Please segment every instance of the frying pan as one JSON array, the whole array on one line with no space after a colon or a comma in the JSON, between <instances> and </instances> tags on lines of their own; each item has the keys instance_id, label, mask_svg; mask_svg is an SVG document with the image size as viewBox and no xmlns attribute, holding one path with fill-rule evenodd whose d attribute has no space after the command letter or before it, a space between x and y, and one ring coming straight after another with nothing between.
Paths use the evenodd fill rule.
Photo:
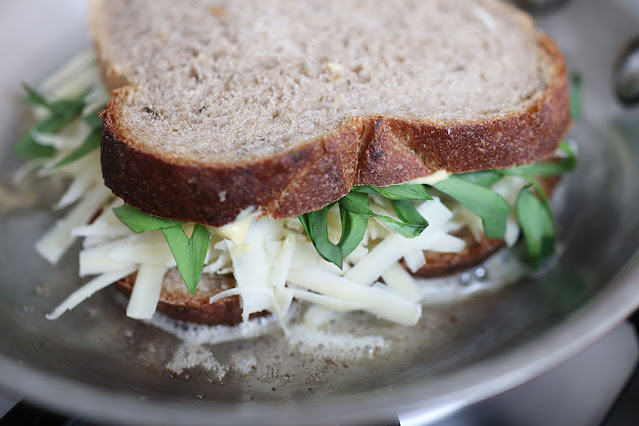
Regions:
<instances>
[{"instance_id":1,"label":"frying pan","mask_svg":"<svg viewBox=\"0 0 639 426\"><path fill-rule=\"evenodd\" d=\"M424 320L415 331L378 323L390 345L374 354L341 360L319 353L302 353L276 336L245 342L220 344L208 349L222 362L241 355L257 361L246 371L232 371L222 378L200 367L178 376L165 368L181 342L170 333L124 317L122 305L114 291L105 290L57 321L47 321L43 316L78 284L76 252L68 255L54 268L34 254L33 242L56 219L47 206L59 191L51 182L27 183L17 195L17 206L4 209L0 217L0 387L6 392L24 395L30 400L57 410L107 422L135 424L266 424L370 423L417 410L435 413L463 407L523 383L574 356L606 334L639 306L639 263L636 258L639 237L639 112L623 105L614 96L614 72L620 53L639 31L639 6L632 0L574 0L538 18L539 25L556 38L567 59L569 70L583 75L583 116L568 135L579 147L580 162L576 171L566 178L555 197L560 233L558 259L546 272L497 291L480 293L463 301L425 309ZM0 45L2 97L0 105L0 168L7 177L19 164L9 152L20 131L19 81L36 82L88 45L83 0L43 1L1 3Z\"/></svg>"}]
</instances>

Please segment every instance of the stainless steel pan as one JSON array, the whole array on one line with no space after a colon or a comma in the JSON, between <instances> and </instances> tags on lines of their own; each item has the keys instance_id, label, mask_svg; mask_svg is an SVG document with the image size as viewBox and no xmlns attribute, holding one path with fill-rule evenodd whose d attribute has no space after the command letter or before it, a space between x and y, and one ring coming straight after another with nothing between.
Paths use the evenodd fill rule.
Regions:
<instances>
[{"instance_id":1,"label":"stainless steel pan","mask_svg":"<svg viewBox=\"0 0 639 426\"><path fill-rule=\"evenodd\" d=\"M0 387L50 407L104 421L144 424L259 423L298 424L363 423L393 418L396 414L418 410L437 412L458 408L509 389L552 368L595 342L639 306L639 262L635 260L639 239L639 110L621 106L614 96L614 67L626 43L639 33L639 6L634 0L574 0L538 20L564 49L570 70L582 73L584 85L584 116L569 135L580 147L580 165L565 181L556 199L559 215L561 254L555 266L543 276L526 280L497 293L484 294L462 303L428 310L424 329L410 336L410 342L398 338L391 349L374 357L336 364L322 356L300 355L280 343L265 339L247 344L226 344L212 349L220 359L252 349L263 367L260 374L230 374L220 383L207 373L190 372L190 378L172 377L164 366L180 341L160 330L127 319L113 292L105 291L56 322L48 322L43 315L77 284L75 256L68 255L59 267L50 267L33 252L33 241L54 219L46 206L52 188L46 185L32 188L37 196L33 206L4 213L0 218ZM4 176L19 165L9 152L19 130L18 82L36 82L88 43L83 0L43 1L26 3L6 2L0 5L1 84L3 89L0 107L0 159Z\"/></svg>"}]
</instances>

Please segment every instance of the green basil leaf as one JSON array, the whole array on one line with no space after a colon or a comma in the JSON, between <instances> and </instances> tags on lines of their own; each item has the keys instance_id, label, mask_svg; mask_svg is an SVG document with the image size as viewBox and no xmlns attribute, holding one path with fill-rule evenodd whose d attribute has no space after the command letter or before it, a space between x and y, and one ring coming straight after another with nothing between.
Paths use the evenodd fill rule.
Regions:
<instances>
[{"instance_id":1,"label":"green basil leaf","mask_svg":"<svg viewBox=\"0 0 639 426\"><path fill-rule=\"evenodd\" d=\"M305 231L309 238L309 239L313 240L311 224L310 223L310 213L304 213L306 214L299 215L298 218L302 224L303 227Z\"/></svg>"},{"instance_id":2,"label":"green basil leaf","mask_svg":"<svg viewBox=\"0 0 639 426\"><path fill-rule=\"evenodd\" d=\"M56 164L52 167L56 168L61 166L72 162L86 155L91 152L100 147L101 137L102 132L100 128L96 128L86 137L82 144L75 149L66 156Z\"/></svg>"},{"instance_id":3,"label":"green basil leaf","mask_svg":"<svg viewBox=\"0 0 639 426\"><path fill-rule=\"evenodd\" d=\"M529 189L531 185L521 189L516 202L515 209L519 224L523 234L529 262L536 267L545 259L552 255L554 251L555 231L554 221L552 213L547 203L533 194Z\"/></svg>"},{"instance_id":4,"label":"green basil leaf","mask_svg":"<svg viewBox=\"0 0 639 426\"><path fill-rule=\"evenodd\" d=\"M18 156L22 157L35 159L38 158L49 158L55 156L55 147L40 144L32 137L31 129L24 133L13 148L13 153Z\"/></svg>"},{"instance_id":5,"label":"green basil leaf","mask_svg":"<svg viewBox=\"0 0 639 426\"><path fill-rule=\"evenodd\" d=\"M427 222L419 214L419 219L417 219L417 223L404 223L387 216L377 214L370 210L367 197L365 204L362 197L351 197L355 194L349 194L340 200L340 206L356 214L365 214L375 218L392 230L399 233L407 238L413 238L420 234L427 226ZM361 194L364 195L368 197L366 194Z\"/></svg>"},{"instance_id":6,"label":"green basil leaf","mask_svg":"<svg viewBox=\"0 0 639 426\"><path fill-rule=\"evenodd\" d=\"M80 116L85 106L84 95L82 97L75 99L68 99L55 101L51 103L51 109L54 115L59 115L57 116L72 114L74 118Z\"/></svg>"},{"instance_id":7,"label":"green basil leaf","mask_svg":"<svg viewBox=\"0 0 639 426\"><path fill-rule=\"evenodd\" d=\"M378 187L369 185L357 186L352 189L353 192L382 195L390 200L431 200L432 198L424 185L418 184L401 184L403 185L398 185L383 187Z\"/></svg>"},{"instance_id":8,"label":"green basil leaf","mask_svg":"<svg viewBox=\"0 0 639 426\"><path fill-rule=\"evenodd\" d=\"M357 247L364 237L369 217L373 217L377 219L388 228L408 238L412 238L418 235L428 226L428 222L420 215L412 204L403 200L391 200L396 211L402 222L390 217L379 215L370 210L369 193L380 193L376 187L365 187L362 192L351 192L338 201L342 228L341 240L336 244L331 243L328 238L327 211L330 205L321 210L300 215L299 219L308 235L321 257L335 264L341 268L343 263L343 259L347 256ZM391 188L391 193L395 196L401 192ZM421 198L425 193L430 197L425 191L418 190Z\"/></svg>"},{"instance_id":9,"label":"green basil leaf","mask_svg":"<svg viewBox=\"0 0 639 426\"><path fill-rule=\"evenodd\" d=\"M554 162L552 161L542 161L528 165L524 165L512 168L506 169L503 171L505 175L516 176L524 176L531 175L541 177L550 177L558 175L570 170L573 166L567 165L567 162L561 161Z\"/></svg>"},{"instance_id":10,"label":"green basil leaf","mask_svg":"<svg viewBox=\"0 0 639 426\"><path fill-rule=\"evenodd\" d=\"M456 174L455 176L464 180L468 182L476 184L485 187L489 187L495 183L503 177L503 173L497 170L486 170L482 171L471 172Z\"/></svg>"},{"instance_id":11,"label":"green basil leaf","mask_svg":"<svg viewBox=\"0 0 639 426\"><path fill-rule=\"evenodd\" d=\"M195 223L191 238L187 237L182 226L185 223L148 215L139 211L128 204L112 209L119 220L136 233L161 229L175 259L179 271L189 290L193 294L199 282L210 242L211 234L205 226Z\"/></svg>"},{"instance_id":12,"label":"green basil leaf","mask_svg":"<svg viewBox=\"0 0 639 426\"><path fill-rule=\"evenodd\" d=\"M391 200L391 203L395 211L398 216L403 222L415 224L420 225L428 226L428 221L424 218L422 216L411 202L407 200Z\"/></svg>"},{"instance_id":13,"label":"green basil leaf","mask_svg":"<svg viewBox=\"0 0 639 426\"><path fill-rule=\"evenodd\" d=\"M62 115L63 114L70 110L76 111L76 115L79 115L83 110L86 104L87 104L86 99L87 95L91 92L92 88L87 88L82 92L74 98L62 99L57 100L50 102L50 108L54 114Z\"/></svg>"},{"instance_id":14,"label":"green basil leaf","mask_svg":"<svg viewBox=\"0 0 639 426\"><path fill-rule=\"evenodd\" d=\"M22 83L22 87L28 95L24 99L24 101L30 104L43 106L49 109L51 109L49 102L38 92L33 88L26 83Z\"/></svg>"},{"instance_id":15,"label":"green basil leaf","mask_svg":"<svg viewBox=\"0 0 639 426\"><path fill-rule=\"evenodd\" d=\"M567 157L550 160L539 161L535 163L515 167L503 170L503 174L514 176L527 176L548 177L560 175L575 168L577 163L577 158L576 154L569 144L564 141L559 145L559 150L564 153Z\"/></svg>"},{"instance_id":16,"label":"green basil leaf","mask_svg":"<svg viewBox=\"0 0 639 426\"><path fill-rule=\"evenodd\" d=\"M308 213L310 234L308 231L307 233L313 244L321 257L341 268L343 263L343 253L342 248L334 244L329 240L328 235L327 207L320 210Z\"/></svg>"},{"instance_id":17,"label":"green basil leaf","mask_svg":"<svg viewBox=\"0 0 639 426\"><path fill-rule=\"evenodd\" d=\"M374 217L381 222L388 228L400 234L406 238L413 238L421 234L427 225L407 223L400 222L390 217L381 215L373 214L373 218Z\"/></svg>"},{"instance_id":18,"label":"green basil leaf","mask_svg":"<svg viewBox=\"0 0 639 426\"><path fill-rule=\"evenodd\" d=\"M366 213L356 213L343 206L341 200L339 206L342 229L342 234L340 240L337 245L341 247L344 259L359 245L363 238L368 224L369 215ZM368 194L350 193L345 197L354 198L362 198L358 202L369 206Z\"/></svg>"},{"instance_id":19,"label":"green basil leaf","mask_svg":"<svg viewBox=\"0 0 639 426\"><path fill-rule=\"evenodd\" d=\"M27 92L27 96L25 98L25 102L35 105L39 105L47 108L55 115L65 115L70 110L76 111L76 116L82 110L85 104L85 99L92 89L87 89L80 94L73 98L56 100L57 101L49 101L41 94L25 83L22 84L23 89Z\"/></svg>"},{"instance_id":20,"label":"green basil leaf","mask_svg":"<svg viewBox=\"0 0 639 426\"><path fill-rule=\"evenodd\" d=\"M75 111L70 111L63 115L57 115L53 114L39 122L26 131L13 148L14 155L30 158L47 158L52 157L55 153L55 148L51 146L41 144L34 139L33 132L42 133L55 133L59 131L76 118L79 112Z\"/></svg>"},{"instance_id":21,"label":"green basil leaf","mask_svg":"<svg viewBox=\"0 0 639 426\"><path fill-rule=\"evenodd\" d=\"M363 214L369 216L373 214L370 208L369 198L368 194L364 193L350 193L339 200L340 207L346 209L352 213Z\"/></svg>"},{"instance_id":22,"label":"green basil leaf","mask_svg":"<svg viewBox=\"0 0 639 426\"><path fill-rule=\"evenodd\" d=\"M81 108L76 107L75 109L71 108L60 114L53 114L35 124L30 131L34 131L39 133L52 134L60 131L78 117L81 112Z\"/></svg>"},{"instance_id":23,"label":"green basil leaf","mask_svg":"<svg viewBox=\"0 0 639 426\"><path fill-rule=\"evenodd\" d=\"M455 199L481 218L484 226L485 233L488 238L503 238L505 234L506 222L507 215L512 211L508 204L501 196L487 188L454 176L452 176L445 180L433 185L437 189Z\"/></svg>"},{"instance_id":24,"label":"green basil leaf","mask_svg":"<svg viewBox=\"0 0 639 426\"><path fill-rule=\"evenodd\" d=\"M34 105L39 105L48 109L52 114L40 121L30 128L19 140L13 149L14 154L24 157L33 158L49 158L55 155L55 149L56 148L38 143L33 136L34 132L41 133L57 133L74 120L80 116L85 105L84 99L90 90L84 92L75 98L50 101L27 84L21 84L27 94L25 101Z\"/></svg>"},{"instance_id":25,"label":"green basil leaf","mask_svg":"<svg viewBox=\"0 0 639 426\"><path fill-rule=\"evenodd\" d=\"M562 140L558 146L558 150L563 153L566 157L559 160L564 163L565 171L564 169L564 173L573 169L577 166L578 160L577 152L573 148L566 140Z\"/></svg>"},{"instance_id":26,"label":"green basil leaf","mask_svg":"<svg viewBox=\"0 0 639 426\"><path fill-rule=\"evenodd\" d=\"M113 211L117 218L134 232L137 233L173 227L184 224L184 222L175 221L154 216L143 213L128 204L125 204L119 207L113 208Z\"/></svg>"},{"instance_id":27,"label":"green basil leaf","mask_svg":"<svg viewBox=\"0 0 639 426\"><path fill-rule=\"evenodd\" d=\"M199 224L195 224L191 238L187 237L182 226L174 226L161 229L177 263L177 267L184 281L193 295L199 282L210 243L211 234L205 226Z\"/></svg>"},{"instance_id":28,"label":"green basil leaf","mask_svg":"<svg viewBox=\"0 0 639 426\"><path fill-rule=\"evenodd\" d=\"M574 157L576 162L577 155L575 151L570 144L566 140L562 140L558 146L558 150L571 157Z\"/></svg>"}]
</instances>

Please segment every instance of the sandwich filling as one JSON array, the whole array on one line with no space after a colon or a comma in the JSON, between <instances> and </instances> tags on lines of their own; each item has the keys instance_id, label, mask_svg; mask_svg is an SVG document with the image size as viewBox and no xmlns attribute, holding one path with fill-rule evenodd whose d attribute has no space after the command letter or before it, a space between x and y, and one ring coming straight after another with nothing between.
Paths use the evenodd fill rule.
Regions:
<instances>
[{"instance_id":1,"label":"sandwich filling","mask_svg":"<svg viewBox=\"0 0 639 426\"><path fill-rule=\"evenodd\" d=\"M294 299L336 311L365 311L377 317L404 325L414 325L421 316L423 291L412 274L425 265L424 250L447 253L463 251L466 242L452 234L465 227L478 240L486 237L503 239L509 247L522 238L529 262L536 267L553 253L555 229L549 202L536 179L559 175L575 166L575 154L568 144L562 143L554 159L512 168L451 175L444 171L401 185L383 188L371 186L356 187L341 200L319 210L283 220L260 216L256 209L247 209L231 224L217 228L153 217L126 205L104 186L100 172L99 149L102 122L95 115L109 99L101 83L94 55L89 52L77 58L42 85L42 95L27 87L27 101L33 104L37 122L18 143L16 153L34 158L17 173L17 178L34 169L44 176L61 175L72 181L54 209L70 209L36 244L37 251L50 263L55 264L79 237L83 239L79 265L80 277L95 276L46 316L54 320L96 292L135 273L135 283L127 309L128 317L147 320L154 315L166 273L176 267L190 292L197 293L201 274L232 274L237 285L211 296L210 303L229 296L240 296L244 322L253 314L268 311L284 321Z\"/></svg>"}]
</instances>

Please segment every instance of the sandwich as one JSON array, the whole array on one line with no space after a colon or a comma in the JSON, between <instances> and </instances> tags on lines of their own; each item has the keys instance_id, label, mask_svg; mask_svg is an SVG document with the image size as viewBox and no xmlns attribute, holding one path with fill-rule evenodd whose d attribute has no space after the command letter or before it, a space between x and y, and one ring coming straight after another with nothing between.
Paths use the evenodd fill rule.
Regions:
<instances>
[{"instance_id":1,"label":"sandwich","mask_svg":"<svg viewBox=\"0 0 639 426\"><path fill-rule=\"evenodd\" d=\"M73 180L57 207L75 206L37 243L37 251L54 264L79 236L84 238L80 258L80 276L95 276L48 315L52 320L111 283L130 294L126 315L149 320L157 309L177 319L212 325L245 323L255 316L276 315L284 325L294 300L338 312L360 311L407 326L417 323L422 311L424 278L446 275L480 263L502 247L520 245L523 259L536 268L553 255L556 232L548 196L561 174L575 166L575 150L562 140L571 122L565 63L554 41L536 29L531 18L511 5L495 0L471 2L437 0L386 2L362 1L244 1L92 0L91 23L95 47L45 84L43 93L27 87L29 101L37 106L42 119L17 143L16 153L32 156L41 173L69 175Z\"/></svg>"}]
</instances>

